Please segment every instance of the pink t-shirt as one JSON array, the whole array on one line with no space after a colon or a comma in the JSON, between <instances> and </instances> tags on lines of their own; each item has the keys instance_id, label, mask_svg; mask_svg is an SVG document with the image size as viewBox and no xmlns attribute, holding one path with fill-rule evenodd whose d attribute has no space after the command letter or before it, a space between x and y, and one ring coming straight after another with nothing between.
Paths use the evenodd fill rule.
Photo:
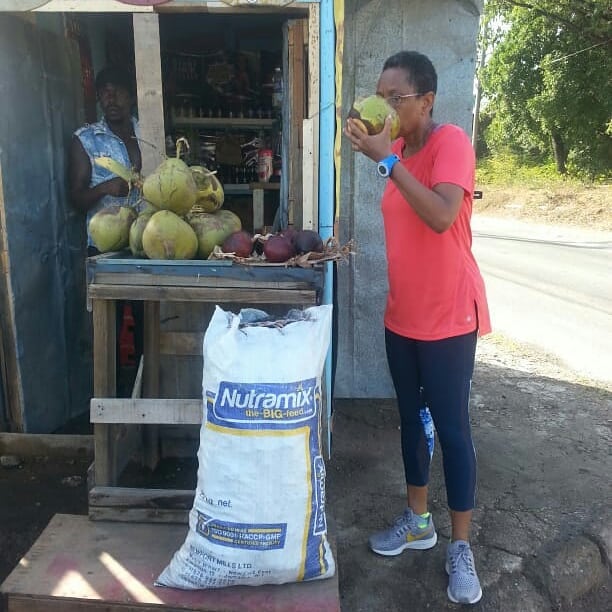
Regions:
<instances>
[{"instance_id":1,"label":"pink t-shirt","mask_svg":"<svg viewBox=\"0 0 612 612\"><path fill-rule=\"evenodd\" d=\"M471 250L472 236L470 224L474 183L475 161L473 148L465 132L455 125L445 124L437 128L420 151L400 162L423 184L430 189L440 183L451 183L464 188L464 196L458 216L448 230L440 234L428 227L418 216L399 191L393 181L389 180L382 199L388 267L389 290L384 321L388 329L402 336L420 340L436 340L466 334L478 328L480 336L490 332L491 328L484 283ZM402 157L403 138L393 142L393 152Z\"/></svg>"}]
</instances>

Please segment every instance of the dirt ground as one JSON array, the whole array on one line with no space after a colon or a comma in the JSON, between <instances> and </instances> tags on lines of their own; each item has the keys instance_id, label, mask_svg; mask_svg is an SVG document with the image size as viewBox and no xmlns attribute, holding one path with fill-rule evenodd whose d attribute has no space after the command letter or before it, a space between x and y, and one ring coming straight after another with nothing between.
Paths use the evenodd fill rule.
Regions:
<instances>
[{"instance_id":1,"label":"dirt ground","mask_svg":"<svg viewBox=\"0 0 612 612\"><path fill-rule=\"evenodd\" d=\"M55 513L87 514L87 499L86 472L92 458L66 459L52 459L48 457L22 458L21 466L10 468L0 468L0 584L27 551Z\"/></svg>"},{"instance_id":2,"label":"dirt ground","mask_svg":"<svg viewBox=\"0 0 612 612\"><path fill-rule=\"evenodd\" d=\"M557 600L541 576L548 550L573 541L611 516L607 504L609 452L612 391L594 385L530 347L516 345L492 335L479 343L472 396L472 419L475 443L479 457L479 502L474 521L473 541L485 594L481 603L473 609L489 612L603 612L608 606L612 584L609 580L571 601ZM449 530L439 452L433 455L431 503L441 544L431 551L387 559L371 554L366 545L368 533L386 523L402 504L403 490L397 414L392 400L338 400L335 405L332 457L327 466L328 522L336 544L342 612L404 612L407 601L411 610L457 610L446 598L442 556ZM87 514L86 472L92 458L58 459L25 457L19 467L0 468L0 583L32 545L54 514ZM131 468L125 476L134 486L194 487L196 463L191 460L168 461L153 475ZM592 567L583 567L580 572L591 573Z\"/></svg>"},{"instance_id":3,"label":"dirt ground","mask_svg":"<svg viewBox=\"0 0 612 612\"><path fill-rule=\"evenodd\" d=\"M608 612L612 585L606 558L593 546L591 562L581 558L580 542L596 542L612 518L609 506L610 420L612 393L575 377L573 373L545 360L530 347L508 354L509 344L494 338L480 342L471 397L471 418L478 463L478 492L471 539L484 594L474 611L499 612ZM405 487L400 455L399 421L393 404L363 400L359 402L339 402L335 428L335 446L328 473L328 499L338 546L340 589L343 612L394 612L461 609L447 601L444 553L450 533L440 455L436 447L431 471L430 504L440 541L433 550L382 559L368 550L367 539L370 532L384 527L405 503ZM594 587L580 579L598 574L601 580Z\"/></svg>"},{"instance_id":4,"label":"dirt ground","mask_svg":"<svg viewBox=\"0 0 612 612\"><path fill-rule=\"evenodd\" d=\"M501 405L505 414L521 420L526 414L525 402L536 397L539 404L555 410L548 417L553 423L559 414L570 415L578 400L587 402L602 421L599 425L609 434L609 412L612 401L612 390L589 385L583 378L562 368L549 357L532 348L518 345L493 334L479 344L472 411L476 438L497 428L512 427L493 407ZM332 517L339 543L340 586L344 612L379 612L399 609L396 596L383 592L387 587L383 581L377 589L368 578L368 566L360 567L360 563L371 563L362 541L371 524L378 524L392 509L375 502L369 486L380 480L381 474L375 470L370 473L370 485L362 480L368 456L357 451L387 432L387 439L396 437L396 415L392 406L378 412L377 422L365 412L360 413L362 440L350 440L338 433L335 455L330 463L329 493L331 505L339 500L351 506L344 514ZM31 546L55 513L87 514L87 470L92 457L54 459L49 457L24 457L17 467L0 467L0 584ZM484 198L476 203L476 212L531 218L537 222L572 223L600 229L612 229L612 192L609 186L576 193L518 191L482 186ZM610 583L568 605L543 603L541 610L603 611L609 609ZM429 594L419 591L414 594L412 610L447 609L447 604L425 603ZM336 426L350 432L351 415L345 407L339 406ZM586 516L595 509L589 498L574 500L577 509L567 510ZM589 454L588 440L580 444L573 439L572 450L554 450L562 455L576 451L584 458ZM516 601L498 605L491 601L483 610L523 610ZM551 435L551 439L570 439L561 421ZM610 462L604 448L599 456L590 457L587 468L595 470L594 461ZM394 574L400 571L390 561L383 566ZM182 475L194 479L193 467ZM520 376L508 378L507 372L519 372ZM433 505L441 505L442 490ZM545 419L543 413L528 418ZM498 548L509 550L512 546L504 544ZM368 607L367 600L380 602ZM555 481L561 490L565 484ZM354 492L358 486L363 495ZM514 479L509 488L517 486ZM589 477L579 470L585 480ZM441 532L448 528L441 524Z\"/></svg>"}]
</instances>

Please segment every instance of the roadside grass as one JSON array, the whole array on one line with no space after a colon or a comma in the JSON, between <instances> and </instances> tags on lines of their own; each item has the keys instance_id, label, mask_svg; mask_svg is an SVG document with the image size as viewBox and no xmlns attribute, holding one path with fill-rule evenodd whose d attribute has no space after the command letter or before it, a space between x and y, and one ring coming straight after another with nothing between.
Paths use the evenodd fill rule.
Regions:
<instances>
[{"instance_id":1,"label":"roadside grass","mask_svg":"<svg viewBox=\"0 0 612 612\"><path fill-rule=\"evenodd\" d=\"M554 183L577 182L570 179L565 179L558 174L553 163L544 164L526 163L517 157L510 154L502 154L492 157L488 157L477 160L477 184L493 184L501 187L517 185L534 188L547 186Z\"/></svg>"},{"instance_id":2,"label":"roadside grass","mask_svg":"<svg viewBox=\"0 0 612 612\"><path fill-rule=\"evenodd\" d=\"M579 180L559 175L553 164L531 164L522 162L512 155L500 155L478 160L476 188L483 192L483 198L474 202L474 213L479 214L509 217L543 223L587 227L592 229L612 231L612 183L586 183Z\"/></svg>"}]
</instances>

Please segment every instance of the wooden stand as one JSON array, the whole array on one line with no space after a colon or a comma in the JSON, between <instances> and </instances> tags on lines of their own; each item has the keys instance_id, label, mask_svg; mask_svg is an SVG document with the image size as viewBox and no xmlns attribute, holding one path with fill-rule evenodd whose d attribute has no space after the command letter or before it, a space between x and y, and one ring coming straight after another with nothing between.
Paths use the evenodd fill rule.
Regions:
<instances>
[{"instance_id":1,"label":"wooden stand","mask_svg":"<svg viewBox=\"0 0 612 612\"><path fill-rule=\"evenodd\" d=\"M180 525L122 524L89 521L87 517L57 514L0 588L8 612L152 612L166 609L199 612L277 612L340 612L337 575L325 580L279 585L246 586L207 590L187 591L153 586L155 581L185 539L186 528Z\"/></svg>"},{"instance_id":2,"label":"wooden stand","mask_svg":"<svg viewBox=\"0 0 612 612\"><path fill-rule=\"evenodd\" d=\"M159 261L123 258L116 254L88 258L88 300L93 310L94 346L94 397L91 401L90 419L94 426L95 463L94 485L89 494L89 518L120 521L185 522L193 502L193 491L177 489L131 489L117 486L120 475L129 460L135 456L153 470L160 459L159 426L186 424L199 425L203 414L201 399L163 399L159 398L160 346L164 345L166 353L179 354L186 345L201 354L203 330L165 336L160 331L160 303L166 302L246 303L253 306L276 304L300 306L311 306L319 303L324 280L324 268L304 269L270 265L245 266L226 261ZM117 300L144 300L145 306L144 354L141 373L137 376L132 398L116 399L116 328L115 313Z\"/></svg>"}]
</instances>

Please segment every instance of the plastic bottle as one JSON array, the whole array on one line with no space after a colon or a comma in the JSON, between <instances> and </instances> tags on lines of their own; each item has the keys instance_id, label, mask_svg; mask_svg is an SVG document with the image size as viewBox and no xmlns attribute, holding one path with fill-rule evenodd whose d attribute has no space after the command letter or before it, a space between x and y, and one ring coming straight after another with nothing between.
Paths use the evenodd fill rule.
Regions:
<instances>
[{"instance_id":1,"label":"plastic bottle","mask_svg":"<svg viewBox=\"0 0 612 612\"><path fill-rule=\"evenodd\" d=\"M273 85L272 100L272 105L274 109L282 109L283 91L283 83L282 72L280 67L276 67L273 74L272 81Z\"/></svg>"},{"instance_id":2,"label":"plastic bottle","mask_svg":"<svg viewBox=\"0 0 612 612\"><path fill-rule=\"evenodd\" d=\"M434 437L434 424L428 407L424 406L426 407L420 409L420 418L423 425L425 435L427 442L430 458L433 456L435 440Z\"/></svg>"},{"instance_id":3,"label":"plastic bottle","mask_svg":"<svg viewBox=\"0 0 612 612\"><path fill-rule=\"evenodd\" d=\"M272 177L273 168L272 163L273 157L273 153L271 149L260 149L258 156L258 176L259 182L269 182L271 175Z\"/></svg>"}]
</instances>

